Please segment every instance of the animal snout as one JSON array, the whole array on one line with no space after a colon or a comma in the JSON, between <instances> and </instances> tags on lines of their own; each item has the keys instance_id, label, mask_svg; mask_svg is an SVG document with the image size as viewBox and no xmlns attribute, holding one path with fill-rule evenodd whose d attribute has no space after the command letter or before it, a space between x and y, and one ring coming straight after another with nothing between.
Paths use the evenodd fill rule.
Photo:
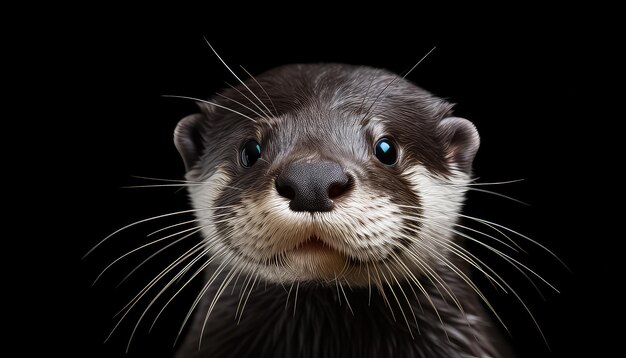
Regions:
<instances>
[{"instance_id":1,"label":"animal snout","mask_svg":"<svg viewBox=\"0 0 626 358\"><path fill-rule=\"evenodd\" d=\"M332 210L334 205L334 200L349 191L352 181L350 177L338 163L330 161L297 161L289 164L284 168L276 180L276 189L280 195L290 200L289 206L292 211L324 212Z\"/></svg>"}]
</instances>

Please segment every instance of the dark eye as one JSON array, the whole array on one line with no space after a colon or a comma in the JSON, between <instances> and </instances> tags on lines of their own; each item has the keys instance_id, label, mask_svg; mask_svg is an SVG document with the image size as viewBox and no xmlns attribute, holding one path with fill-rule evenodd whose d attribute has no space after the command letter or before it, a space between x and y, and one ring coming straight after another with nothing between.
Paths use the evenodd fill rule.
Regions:
<instances>
[{"instance_id":1,"label":"dark eye","mask_svg":"<svg viewBox=\"0 0 626 358\"><path fill-rule=\"evenodd\" d=\"M388 165L392 165L396 163L397 159L397 151L395 146L393 142L386 138L382 138L377 141L374 147L374 154L383 164Z\"/></svg>"},{"instance_id":2,"label":"dark eye","mask_svg":"<svg viewBox=\"0 0 626 358\"><path fill-rule=\"evenodd\" d=\"M243 146L241 150L241 162L242 166L248 168L255 164L257 160L261 157L261 147L259 143L254 140L248 140Z\"/></svg>"}]
</instances>

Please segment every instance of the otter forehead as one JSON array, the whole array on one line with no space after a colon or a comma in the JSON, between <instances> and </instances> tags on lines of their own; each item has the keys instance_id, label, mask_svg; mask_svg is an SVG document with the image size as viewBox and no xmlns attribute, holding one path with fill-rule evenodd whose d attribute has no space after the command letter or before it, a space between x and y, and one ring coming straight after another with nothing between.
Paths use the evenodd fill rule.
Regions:
<instances>
[{"instance_id":1,"label":"otter forehead","mask_svg":"<svg viewBox=\"0 0 626 358\"><path fill-rule=\"evenodd\" d=\"M231 147L250 137L264 142L267 151L265 155L278 158L287 153L291 155L331 155L335 157L348 156L366 159L371 141L384 136L390 136L403 143L408 157L437 171L444 172L443 150L436 137L436 123L450 113L453 106L390 72L372 68L333 64L328 65L290 65L271 70L245 82L250 91L243 86L228 89L214 99L214 103L227 108L212 106L206 109L208 129L204 134L208 150L214 157L224 145Z\"/></svg>"}]
</instances>

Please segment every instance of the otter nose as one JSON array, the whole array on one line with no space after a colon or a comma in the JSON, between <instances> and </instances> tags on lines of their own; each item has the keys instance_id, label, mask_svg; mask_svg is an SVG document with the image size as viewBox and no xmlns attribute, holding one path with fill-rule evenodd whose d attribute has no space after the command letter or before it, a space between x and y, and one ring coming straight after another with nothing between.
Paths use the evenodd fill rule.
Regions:
<instances>
[{"instance_id":1,"label":"otter nose","mask_svg":"<svg viewBox=\"0 0 626 358\"><path fill-rule=\"evenodd\" d=\"M290 199L290 209L294 211L307 211L311 212L322 211L330 211L333 207L333 200L343 194L349 189L350 183L350 179L338 163L329 161L296 161L287 165L278 177L276 181L276 187L279 194L284 197Z\"/></svg>"}]
</instances>

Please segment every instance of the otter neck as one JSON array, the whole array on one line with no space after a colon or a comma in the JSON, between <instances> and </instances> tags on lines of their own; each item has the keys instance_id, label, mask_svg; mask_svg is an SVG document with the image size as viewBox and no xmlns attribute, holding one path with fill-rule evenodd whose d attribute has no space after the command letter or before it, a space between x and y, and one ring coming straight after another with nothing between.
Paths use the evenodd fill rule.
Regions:
<instances>
[{"instance_id":1,"label":"otter neck","mask_svg":"<svg viewBox=\"0 0 626 358\"><path fill-rule=\"evenodd\" d=\"M343 357L445 357L456 356L461 352L478 357L511 356L494 345L500 337L472 290L457 276L441 270L440 275L450 290L462 304L462 312L449 296L442 295L433 284L423 283L424 292L417 292L407 284L384 288L385 295L379 293L376 287L355 288L312 285L303 283L289 287L261 282L252 290L239 324L235 318L240 302L240 287L236 287L232 296L230 287L219 300L219 310L214 310L206 324L200 350L198 343L205 315L215 292L209 292L198 309L198 313L185 342L181 348L178 357Z\"/></svg>"}]
</instances>

